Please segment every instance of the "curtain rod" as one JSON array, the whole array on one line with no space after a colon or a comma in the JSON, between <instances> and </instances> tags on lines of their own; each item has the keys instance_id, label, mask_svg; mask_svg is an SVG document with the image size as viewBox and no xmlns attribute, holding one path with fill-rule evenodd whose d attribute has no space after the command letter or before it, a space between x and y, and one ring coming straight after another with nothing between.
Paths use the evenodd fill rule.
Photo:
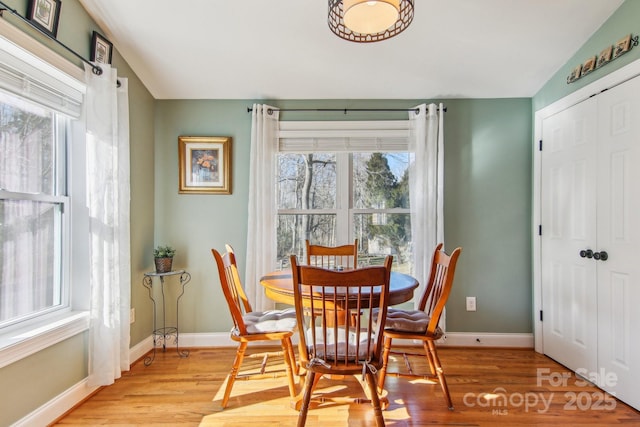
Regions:
<instances>
[{"instance_id":1,"label":"curtain rod","mask_svg":"<svg viewBox=\"0 0 640 427\"><path fill-rule=\"evenodd\" d=\"M0 1L0 18L3 14L3 10L7 10L24 22L28 24L32 28L33 28L46 37L61 46L83 62L91 66L93 73L97 75L101 75L103 71L101 67L92 63L63 43L51 35L45 32L36 26L29 20L21 15L14 9L13 9L7 5L2 1ZM117 84L120 88L120 82L118 79Z\"/></svg>"},{"instance_id":2,"label":"curtain rod","mask_svg":"<svg viewBox=\"0 0 640 427\"><path fill-rule=\"evenodd\" d=\"M268 114L272 114L274 110L275 111L283 111L322 112L344 112L345 115L348 111L369 112L411 112L409 111L419 112L419 109L415 108L387 109L382 109L350 108L338 109L334 108L318 109L294 108L270 108L266 110ZM253 111L253 107L247 107L247 112L249 113ZM445 113L448 109L444 106L443 110Z\"/></svg>"}]
</instances>

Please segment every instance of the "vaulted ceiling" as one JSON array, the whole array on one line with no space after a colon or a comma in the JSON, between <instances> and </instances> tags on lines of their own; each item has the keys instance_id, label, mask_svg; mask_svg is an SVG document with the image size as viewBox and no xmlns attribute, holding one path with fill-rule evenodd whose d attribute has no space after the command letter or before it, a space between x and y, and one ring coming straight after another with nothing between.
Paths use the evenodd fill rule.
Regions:
<instances>
[{"instance_id":1,"label":"vaulted ceiling","mask_svg":"<svg viewBox=\"0 0 640 427\"><path fill-rule=\"evenodd\" d=\"M532 97L619 6L624 0L416 0L414 20L408 29L394 38L377 43L361 44L345 41L334 35L327 26L327 0L191 0L187 1L151 0L79 0L156 99L416 99Z\"/></svg>"}]
</instances>

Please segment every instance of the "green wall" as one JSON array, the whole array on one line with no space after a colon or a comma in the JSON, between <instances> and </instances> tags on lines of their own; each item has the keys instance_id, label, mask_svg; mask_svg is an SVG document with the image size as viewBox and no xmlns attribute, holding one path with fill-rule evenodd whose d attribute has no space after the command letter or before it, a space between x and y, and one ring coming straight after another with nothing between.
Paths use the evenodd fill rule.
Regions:
<instances>
[{"instance_id":1,"label":"green wall","mask_svg":"<svg viewBox=\"0 0 640 427\"><path fill-rule=\"evenodd\" d=\"M589 74L570 84L566 82L567 77L576 66L583 63L592 56L597 55L608 46L613 45L624 36L630 33L634 36L640 35L640 0L626 0L596 32L558 71L539 91L533 98L533 108L534 112L597 80L602 77L640 58L640 47L633 48L623 55Z\"/></svg>"},{"instance_id":2,"label":"green wall","mask_svg":"<svg viewBox=\"0 0 640 427\"><path fill-rule=\"evenodd\" d=\"M131 221L132 307L136 308L137 319L131 328L131 346L150 336L151 328L151 310L146 292L140 283L143 273L150 270L153 263L149 255L153 246L154 189L153 172L154 131L153 126L154 99L116 50L113 57L113 66L117 68L119 76L127 77L129 82L131 157ZM12 364L0 369L0 388L3 392L0 401L0 426L11 425L87 377L87 333L82 333ZM86 58L89 58L91 34L94 29L101 31L88 15L77 0L63 0L57 39ZM5 11L5 19L37 40L79 66L83 63L54 42L47 39ZM25 17L28 2L24 0L5 2Z\"/></svg>"},{"instance_id":3,"label":"green wall","mask_svg":"<svg viewBox=\"0 0 640 427\"><path fill-rule=\"evenodd\" d=\"M531 231L530 224L531 152L530 148L531 122L530 99L478 99L474 100L449 100L445 124L445 239L447 248L464 247L458 263L454 286L447 305L446 320L447 332L532 333L531 309ZM466 312L465 296L475 296L477 300L477 312Z\"/></svg>"},{"instance_id":4,"label":"green wall","mask_svg":"<svg viewBox=\"0 0 640 427\"><path fill-rule=\"evenodd\" d=\"M447 313L447 329L452 332L509 332L528 333L532 331L531 315L530 222L531 155L530 148L531 124L531 100L525 99L446 100L445 133L445 237L447 248L463 247L454 289ZM251 115L247 111L254 100L163 100L156 103L156 206L156 241L177 246L176 264L189 270L193 278L182 299L180 325L184 332L227 332L231 323L219 286L211 248L222 249L225 243L231 243L239 254L241 270L246 254L246 246ZM181 135L231 136L233 140L233 195L178 195L177 139ZM409 108L425 100L281 100L264 102L280 108ZM333 120L406 119L406 113L336 112L282 112L281 120ZM465 310L465 296L477 296L478 311L472 313Z\"/></svg>"}]
</instances>

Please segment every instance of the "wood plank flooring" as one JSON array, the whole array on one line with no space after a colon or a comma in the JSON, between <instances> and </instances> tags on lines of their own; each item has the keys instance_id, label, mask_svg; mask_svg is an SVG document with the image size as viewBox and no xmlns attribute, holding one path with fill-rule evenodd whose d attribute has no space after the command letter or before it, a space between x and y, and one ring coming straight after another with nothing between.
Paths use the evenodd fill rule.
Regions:
<instances>
[{"instance_id":1,"label":"wood plank flooring","mask_svg":"<svg viewBox=\"0 0 640 427\"><path fill-rule=\"evenodd\" d=\"M390 404L384 414L386 425L395 427L435 425L456 426L640 426L640 413L576 377L567 369L550 359L531 350L513 349L448 348L440 347L439 354L444 367L455 409L448 411L439 385L409 382L405 379L387 377L387 387ZM53 425L184 426L296 426L297 412L291 408L285 377L236 382L228 406L224 411L217 410L223 391L221 387L235 355L234 348L192 348L189 358L179 358L174 351L159 352L151 366L145 366L140 360L113 385L102 389ZM331 402L313 406L308 415L307 426L374 426L370 403L337 403ZM331 396L364 396L356 378L350 377L341 380L321 379L317 392ZM257 369L262 359L245 359L244 368ZM413 367L422 369L427 367L421 362ZM404 363L396 359L393 364Z\"/></svg>"}]
</instances>

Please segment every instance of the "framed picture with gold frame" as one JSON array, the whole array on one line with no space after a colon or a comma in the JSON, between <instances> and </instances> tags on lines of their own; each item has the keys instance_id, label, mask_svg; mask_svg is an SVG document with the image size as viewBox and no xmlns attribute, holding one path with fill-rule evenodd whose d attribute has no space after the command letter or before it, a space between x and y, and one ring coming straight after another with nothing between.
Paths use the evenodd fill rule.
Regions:
<instances>
[{"instance_id":1,"label":"framed picture with gold frame","mask_svg":"<svg viewBox=\"0 0 640 427\"><path fill-rule=\"evenodd\" d=\"M216 136L178 136L179 178L179 194L231 194L231 150L232 138Z\"/></svg>"}]
</instances>

